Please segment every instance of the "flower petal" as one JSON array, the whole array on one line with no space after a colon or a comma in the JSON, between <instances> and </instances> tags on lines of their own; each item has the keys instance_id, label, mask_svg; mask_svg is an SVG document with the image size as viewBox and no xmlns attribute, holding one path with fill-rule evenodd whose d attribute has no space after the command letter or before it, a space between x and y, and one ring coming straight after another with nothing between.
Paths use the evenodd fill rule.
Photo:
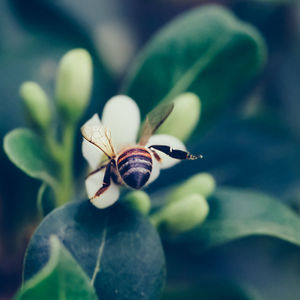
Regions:
<instances>
[{"instance_id":1,"label":"flower petal","mask_svg":"<svg viewBox=\"0 0 300 300\"><path fill-rule=\"evenodd\" d=\"M127 146L136 144L136 140L140 124L140 114L139 109L137 105L130 97L123 95L119 95L110 99L106 104L103 111L102 118L103 125L111 131L112 144L115 148L115 151L118 152L123 148Z\"/></svg>"},{"instance_id":2,"label":"flower petal","mask_svg":"<svg viewBox=\"0 0 300 300\"><path fill-rule=\"evenodd\" d=\"M152 170L149 178L146 184L147 185L148 185L157 179L160 173L160 165L156 158L154 157L153 153L151 153L152 159Z\"/></svg>"},{"instance_id":3,"label":"flower petal","mask_svg":"<svg viewBox=\"0 0 300 300\"><path fill-rule=\"evenodd\" d=\"M91 200L91 203L98 208L105 208L112 205L113 204L118 200L120 194L120 190L118 186L112 182L111 183L111 184L107 190L102 194L98 197ZM102 170L88 177L85 182L86 190L89 198L92 198L95 194L101 187L103 183L104 173L105 175L105 170Z\"/></svg>"},{"instance_id":4,"label":"flower petal","mask_svg":"<svg viewBox=\"0 0 300 300\"><path fill-rule=\"evenodd\" d=\"M82 147L82 153L84 158L86 159L92 170L96 169L101 161L104 154L102 151L92 144L84 139L83 138ZM98 114L94 114L92 118L87 121L83 126L90 125L95 125L102 126Z\"/></svg>"},{"instance_id":5,"label":"flower petal","mask_svg":"<svg viewBox=\"0 0 300 300\"><path fill-rule=\"evenodd\" d=\"M152 145L164 145L172 147L173 149L186 151L186 148L184 144L178 139L176 137L165 134L156 134L158 135L153 135L149 140L147 145L146 146L148 147ZM169 168L180 162L180 160L172 158L169 156L160 151L156 150L155 150L160 157L161 158L160 167L162 169Z\"/></svg>"}]
</instances>

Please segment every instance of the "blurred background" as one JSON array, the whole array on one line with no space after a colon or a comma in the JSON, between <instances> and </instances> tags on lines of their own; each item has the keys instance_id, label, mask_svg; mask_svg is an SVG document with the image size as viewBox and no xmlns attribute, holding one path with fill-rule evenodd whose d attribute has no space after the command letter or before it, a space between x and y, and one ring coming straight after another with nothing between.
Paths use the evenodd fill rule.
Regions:
<instances>
[{"instance_id":1,"label":"blurred background","mask_svg":"<svg viewBox=\"0 0 300 300\"><path fill-rule=\"evenodd\" d=\"M218 3L229 8L241 19L257 27L266 40L269 54L266 67L262 73L245 87L239 88L233 96L236 100L215 123L204 132L200 139L191 139L188 146L191 151L205 154L206 159L191 165L180 164L170 171L165 171L150 189L154 191L200 171L211 172L219 185L252 188L275 196L300 213L300 98L300 3L296 1L245 1L157 0L148 1L130 0L82 0L1 0L0 5L0 130L1 141L8 131L27 124L19 94L20 83L29 80L36 81L53 97L55 73L58 61L67 50L79 47L85 48L93 55L94 69L94 84L91 104L83 120L96 111L100 113L106 100L117 93L128 67L138 53L153 34L180 13L208 3ZM300 265L300 250L294 246L269 238L253 237L231 243L204 254L192 256L183 254L185 249L166 246L168 277L167 289L174 283L181 282L184 290L187 286L192 291L194 286L207 292L207 299L214 299L213 292L215 288L224 289L224 299L244 299L250 295L248 299L299 299ZM36 199L39 182L29 178L13 165L5 155L1 146L0 153L1 164L0 183L0 300L11 299L21 281L22 260L28 239L37 222ZM78 136L75 165L78 175L84 166L80 153L80 136ZM177 291L175 296L170 288L166 299L183 299ZM190 299L197 299L197 293L190 292Z\"/></svg>"}]
</instances>

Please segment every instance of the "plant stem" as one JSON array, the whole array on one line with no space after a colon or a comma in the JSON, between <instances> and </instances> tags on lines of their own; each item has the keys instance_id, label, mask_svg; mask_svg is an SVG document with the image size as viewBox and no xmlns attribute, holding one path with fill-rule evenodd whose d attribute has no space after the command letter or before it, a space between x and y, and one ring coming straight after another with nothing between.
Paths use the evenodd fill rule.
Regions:
<instances>
[{"instance_id":1,"label":"plant stem","mask_svg":"<svg viewBox=\"0 0 300 300\"><path fill-rule=\"evenodd\" d=\"M53 158L59 163L61 163L63 150L62 146L58 143L54 137L53 133L49 131L45 133L45 136L47 145L49 150L52 155Z\"/></svg>"},{"instance_id":2,"label":"plant stem","mask_svg":"<svg viewBox=\"0 0 300 300\"><path fill-rule=\"evenodd\" d=\"M58 199L57 200L57 206L61 205L70 201L73 195L73 152L75 132L75 127L74 123L69 122L64 125L64 133L62 142L62 146L63 150L61 153L61 191Z\"/></svg>"}]
</instances>

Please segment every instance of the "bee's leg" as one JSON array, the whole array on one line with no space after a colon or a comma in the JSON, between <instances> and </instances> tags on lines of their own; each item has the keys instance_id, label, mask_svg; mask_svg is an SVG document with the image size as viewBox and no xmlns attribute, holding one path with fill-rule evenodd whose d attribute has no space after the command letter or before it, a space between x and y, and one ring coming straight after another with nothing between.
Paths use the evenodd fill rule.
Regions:
<instances>
[{"instance_id":1,"label":"bee's leg","mask_svg":"<svg viewBox=\"0 0 300 300\"><path fill-rule=\"evenodd\" d=\"M155 158L158 162L161 162L162 160L160 156L159 156L157 152L152 149L150 149L152 152Z\"/></svg>"},{"instance_id":2,"label":"bee's leg","mask_svg":"<svg viewBox=\"0 0 300 300\"><path fill-rule=\"evenodd\" d=\"M201 155L196 156L191 154L187 152L186 151L173 149L172 147L164 145L152 145L148 148L154 152L153 149L156 150L160 151L164 153L172 158L182 160L188 159L189 160L193 160L204 157ZM157 156L157 153L156 154Z\"/></svg>"},{"instance_id":3,"label":"bee's leg","mask_svg":"<svg viewBox=\"0 0 300 300\"><path fill-rule=\"evenodd\" d=\"M107 167L108 164L110 164L110 161L106 162L102 164L96 169L89 173L85 178L86 179L90 177L92 175L102 170Z\"/></svg>"},{"instance_id":4,"label":"bee's leg","mask_svg":"<svg viewBox=\"0 0 300 300\"><path fill-rule=\"evenodd\" d=\"M110 162L105 166L106 168L103 180L102 186L100 188L90 200L91 200L98 197L106 191L109 187L111 183L111 162Z\"/></svg>"}]
</instances>

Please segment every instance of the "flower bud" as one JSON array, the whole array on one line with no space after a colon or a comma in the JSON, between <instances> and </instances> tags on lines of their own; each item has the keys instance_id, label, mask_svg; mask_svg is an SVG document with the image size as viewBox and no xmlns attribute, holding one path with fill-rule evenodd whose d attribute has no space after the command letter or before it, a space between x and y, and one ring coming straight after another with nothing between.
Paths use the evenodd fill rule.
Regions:
<instances>
[{"instance_id":1,"label":"flower bud","mask_svg":"<svg viewBox=\"0 0 300 300\"><path fill-rule=\"evenodd\" d=\"M191 194L175 202L172 202L166 205L163 209L153 216L152 223L154 223L158 228L174 234L182 233L190 230L199 225L204 221L207 216L209 212L209 208L208 204L206 200L202 195L196 194Z\"/></svg>"},{"instance_id":2,"label":"flower bud","mask_svg":"<svg viewBox=\"0 0 300 300\"><path fill-rule=\"evenodd\" d=\"M203 196L206 198L210 196L213 192L215 188L216 184L214 179L211 174L205 173L200 173L193 176L187 180L181 185L173 190L167 199L171 202L176 201L190 194L198 194Z\"/></svg>"},{"instance_id":3,"label":"flower bud","mask_svg":"<svg viewBox=\"0 0 300 300\"><path fill-rule=\"evenodd\" d=\"M42 88L38 84L34 82L26 82L21 85L20 91L20 95L23 100L26 109L31 121L38 127L44 130L50 126L51 118L51 112L49 100L46 94Z\"/></svg>"},{"instance_id":4,"label":"flower bud","mask_svg":"<svg viewBox=\"0 0 300 300\"><path fill-rule=\"evenodd\" d=\"M85 49L74 49L65 54L61 60L59 66L56 81L56 98L58 106L64 116L70 120L75 121L79 119L83 113L88 104L90 96L92 84L92 60L90 55Z\"/></svg>"},{"instance_id":5,"label":"flower bud","mask_svg":"<svg viewBox=\"0 0 300 300\"><path fill-rule=\"evenodd\" d=\"M174 136L183 141L187 140L197 125L200 117L201 108L201 104L200 100L198 96L192 93L184 93L175 98L173 101L175 105L173 111L167 119L158 130L158 133L163 134L168 134Z\"/></svg>"},{"instance_id":6,"label":"flower bud","mask_svg":"<svg viewBox=\"0 0 300 300\"><path fill-rule=\"evenodd\" d=\"M142 191L133 191L126 195L125 199L124 200L129 206L135 210L136 210L145 215L146 215L149 213L151 206L151 202L149 197L148 194Z\"/></svg>"}]
</instances>

